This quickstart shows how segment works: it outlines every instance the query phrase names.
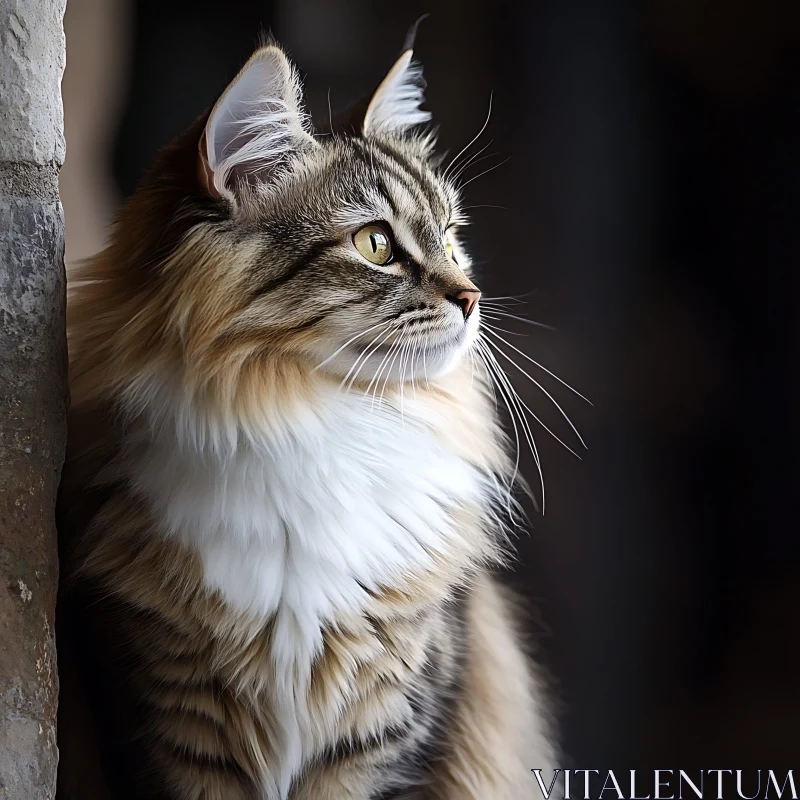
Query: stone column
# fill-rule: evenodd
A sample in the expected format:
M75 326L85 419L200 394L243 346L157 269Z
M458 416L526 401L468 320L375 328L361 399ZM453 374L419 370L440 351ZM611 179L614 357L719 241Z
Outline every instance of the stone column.
M0 0L0 796L5 800L37 800L54 797L57 765L56 714L58 691L54 634L54 616L58 569L54 508L65 444L66 371L64 245L64 223L58 192L58 173L65 154L60 83L66 59L62 21L66 0Z

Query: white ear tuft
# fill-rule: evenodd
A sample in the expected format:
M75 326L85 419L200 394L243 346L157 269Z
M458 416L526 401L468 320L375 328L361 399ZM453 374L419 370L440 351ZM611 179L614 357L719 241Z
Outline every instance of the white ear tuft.
M400 132L428 121L431 117L430 113L419 108L424 101L424 91L425 85L420 64L412 61L413 50L407 49L400 57L378 87L369 103L363 122L363 133L367 135L377 132Z
M307 117L302 108L300 83L292 66L278 46L270 45L257 51L215 104L200 141L201 177L212 194L233 196L249 184L264 181L294 153L301 149L314 146L314 141L305 128Z

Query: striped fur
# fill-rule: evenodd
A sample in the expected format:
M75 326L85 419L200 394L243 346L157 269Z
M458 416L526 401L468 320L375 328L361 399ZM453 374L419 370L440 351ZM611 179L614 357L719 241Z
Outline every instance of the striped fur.
M408 51L372 100L373 125L353 125L349 134L313 137L304 120L296 75L276 45L258 51L213 110L163 153L151 173L117 218L109 247L75 274L70 301L71 410L69 451L59 503L60 537L66 575L59 611L59 640L64 643L62 742L59 797L206 800L365 800L402 797L512 800L532 795L531 767L552 768L555 756L538 685L514 631L512 606L489 572L505 551L503 517L513 472L483 374L469 356L481 319L447 298L470 286L468 257L455 238L462 219L457 190L433 166L430 138L408 131L408 108L392 127L393 98L414 99L401 74L412 62ZM352 233L379 219L391 225L399 258L384 267L368 263L352 246ZM445 237L455 244L453 260L444 252Z

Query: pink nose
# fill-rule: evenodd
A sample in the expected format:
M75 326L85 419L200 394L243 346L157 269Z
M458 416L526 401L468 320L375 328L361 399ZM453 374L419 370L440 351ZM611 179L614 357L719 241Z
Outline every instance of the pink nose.
M477 306L481 297L481 292L476 289L462 289L456 293L447 296L447 299L459 306L462 310L465 321L471 315Z

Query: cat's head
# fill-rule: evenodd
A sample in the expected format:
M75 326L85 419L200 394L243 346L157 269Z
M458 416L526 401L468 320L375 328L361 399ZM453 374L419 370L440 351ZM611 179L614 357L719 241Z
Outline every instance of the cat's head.
M383 365L383 375L391 380L436 374L451 367L476 336L480 292L467 275L467 257L458 243L459 199L456 187L441 176L432 160L432 140L418 129L430 116L419 107L423 100L421 72L408 46L369 100L354 109L343 129L315 135L303 110L302 89L295 70L277 44L259 48L215 104L199 141L198 182L227 209L228 218L215 234L223 240L242 300L240 309L223 321L217 335L279 342L281 348L303 355L316 367L369 382Z
M245 375L277 363L331 377L344 385L392 387L402 381L445 375L457 365L478 334L480 292L470 278L468 258L457 237L463 221L456 183L445 175L433 153L433 136L425 131L421 72L408 45L373 94L336 127L315 133L303 108L302 89L296 72L279 45L270 43L257 50L206 116L163 153L149 177L120 214L108 250L75 277L97 287L75 297L73 314L80 350L96 352L85 363L102 360L118 377L109 380L118 387L152 385L156 373L195 387L223 386L226 395L241 393Z

